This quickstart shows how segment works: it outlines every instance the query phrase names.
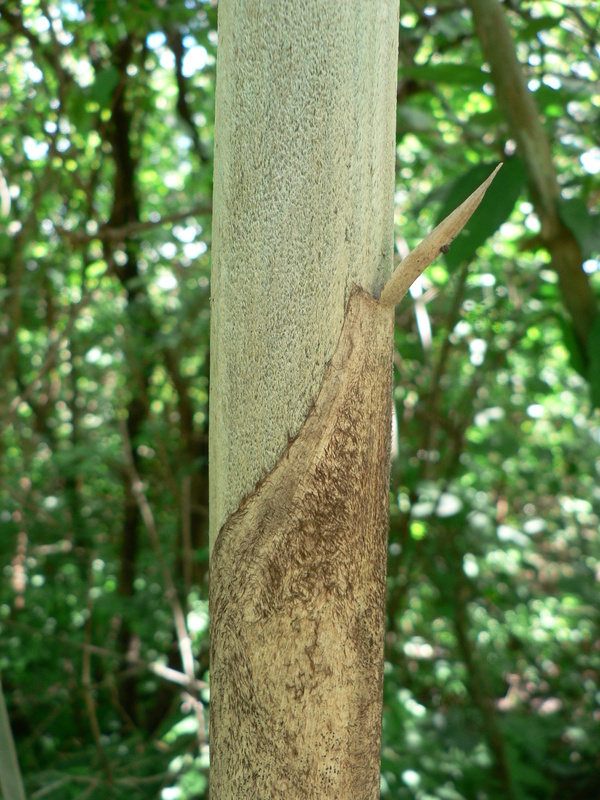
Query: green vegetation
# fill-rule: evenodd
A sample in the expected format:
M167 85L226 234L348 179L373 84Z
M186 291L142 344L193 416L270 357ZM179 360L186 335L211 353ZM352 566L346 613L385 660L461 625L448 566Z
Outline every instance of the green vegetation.
M189 800L208 796L207 429L212 153L217 14L214 2L0 1L0 576L0 674L27 797ZM521 77L537 107L539 130L525 113L514 119L490 47L469 8L476 3L401 3L397 152L396 244L402 256L501 161L506 162L468 228L424 275L397 311L395 395L397 450L392 466L388 620L381 797L402 800L582 800L600 796L600 614L597 601L600 576L600 216L599 79L600 12L585 0L505 2L501 7L510 28ZM535 135L551 149L557 176L542 170L525 144Z

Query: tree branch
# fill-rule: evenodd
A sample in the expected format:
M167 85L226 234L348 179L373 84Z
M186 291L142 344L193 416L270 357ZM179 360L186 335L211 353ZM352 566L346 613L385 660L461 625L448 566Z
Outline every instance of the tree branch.
M127 470L131 483L131 490L138 505L141 517L157 557L165 588L165 594L171 607L181 658L187 681L187 689L193 691L196 681L193 653L185 616L183 609L179 600L175 586L163 555L158 532L152 511L136 468L126 422L121 419L120 424ZM198 734L201 744L207 740L202 703L194 696L194 709L199 723Z
M559 217L558 208L561 196L549 142L543 128L533 95L528 89L522 67L517 58L511 33L503 7L495 0L468 0L473 16L484 57L490 64L498 102L510 124L512 134L516 140L527 171L533 203L542 225L541 238L552 259L552 266L558 275L564 302L572 317L574 328L585 355L589 334L598 313L596 298L582 266L582 254L574 236Z
M86 243L94 240L98 240L110 242L121 241L136 234L164 225L194 216L209 216L212 212L212 204L203 204L186 210L163 216L157 221L150 220L134 222L124 225L114 227L109 224L101 226L96 233L77 232L71 231L59 226L55 226L56 231L62 236L75 243Z

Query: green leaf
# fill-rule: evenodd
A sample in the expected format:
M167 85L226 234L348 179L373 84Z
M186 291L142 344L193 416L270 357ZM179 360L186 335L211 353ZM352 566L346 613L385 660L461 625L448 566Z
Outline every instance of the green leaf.
M522 41L528 41L537 36L540 32L554 28L559 24L560 18L550 15L546 15L535 19L531 19L522 29L516 31L516 39Z
M94 0L92 7L92 13L98 25L103 26L106 21L108 12L108 4L107 0Z
M98 103L101 108L108 107L115 88L119 81L120 77L119 71L115 67L111 65L99 71L96 75L95 80L89 90L89 95L90 99Z
M403 77L411 77L418 81L436 84L455 84L461 87L482 87L485 83L490 81L490 74L484 72L477 66L466 64L459 64L444 63L437 65L429 64L403 68L402 73Z
M456 268L462 263L471 259L477 250L509 217L520 194L525 178L524 168L521 160L515 157L507 160L464 230L452 244L446 256L447 265L451 268ZM436 219L436 225L457 207L488 177L494 165L480 164L454 182Z
M582 251L583 258L586 259L600 254L600 214L592 214L588 209L584 201L578 198L561 201L558 207L559 216L575 237Z
M593 324L588 337L588 356L589 360L588 375L590 390L592 407L595 409L600 407L600 316L598 316Z
M583 377L587 379L587 369L585 359L585 355L583 352L572 324L563 317L559 315L558 322L562 332L564 344L569 354L571 367Z

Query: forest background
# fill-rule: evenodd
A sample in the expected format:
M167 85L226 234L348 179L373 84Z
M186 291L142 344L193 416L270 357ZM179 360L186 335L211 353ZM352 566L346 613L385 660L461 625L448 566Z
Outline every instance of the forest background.
M27 795L32 798L149 798L190 800L208 795L207 423L212 169L217 12L214 2L1 1L0 7L0 672ZM397 119L396 246L400 258L500 162L505 164L468 229L416 284L396 314L394 454L392 468L381 796L427 800L585 799L600 796L600 482L600 221L599 8L587 2L402 1L401 11ZM511 38L490 40L476 12L491 2L500 8ZM528 100L514 96L503 77L516 70ZM556 172L538 167L551 152ZM536 114L517 113L533 98Z

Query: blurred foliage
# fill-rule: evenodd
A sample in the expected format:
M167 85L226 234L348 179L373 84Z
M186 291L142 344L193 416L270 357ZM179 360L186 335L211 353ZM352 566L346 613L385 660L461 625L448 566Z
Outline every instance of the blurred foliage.
M216 26L216 4L197 0L170 3L26 0L0 3L0 258L1 416L0 451L0 670L28 797L189 800L208 796L208 754L206 732L208 658L206 498L210 231ZM596 379L581 358L528 194L526 172L498 106L469 13L461 3L402 2L398 103L396 242L402 255L502 159L504 166L469 228L423 276L397 312L395 403L398 435L392 473L388 624L381 785L382 797L451 800L570 799L600 797L600 634L597 596L600 577L600 422ZM566 2L505 2L519 57L551 143L562 193L561 217L577 238L593 291L600 291L598 10L583 0ZM193 642L195 684L182 645L182 622Z

